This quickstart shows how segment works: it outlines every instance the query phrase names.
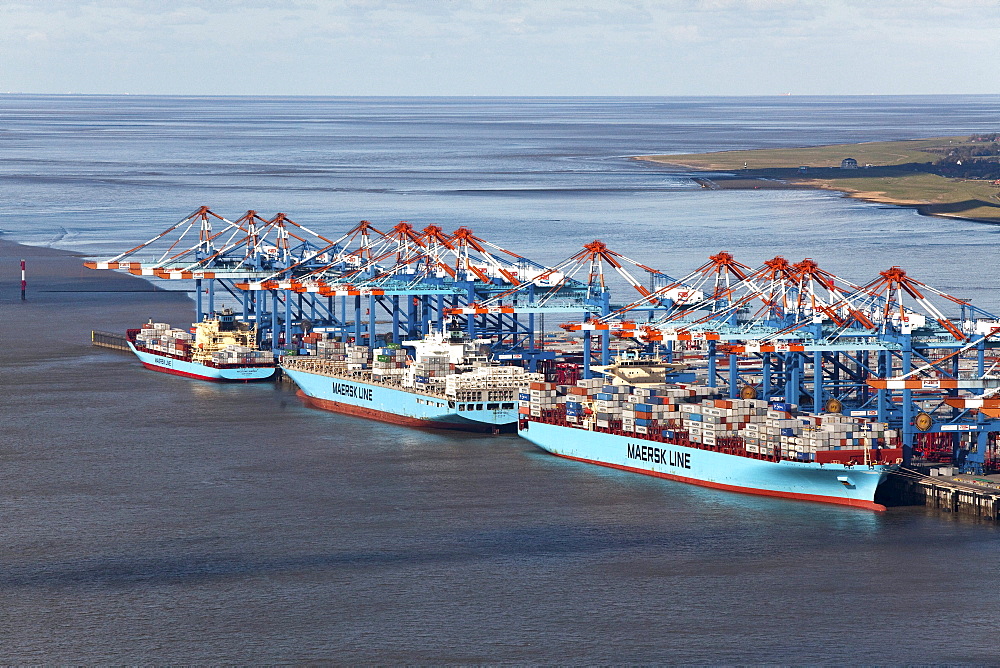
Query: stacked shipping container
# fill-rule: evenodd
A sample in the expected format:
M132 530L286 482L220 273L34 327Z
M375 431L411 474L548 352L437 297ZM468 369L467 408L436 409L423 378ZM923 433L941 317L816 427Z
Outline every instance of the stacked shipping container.
M592 429L602 429L668 438L684 438L690 442L710 448L725 447L745 448L748 454L806 461L833 461L841 452L869 450L896 443L899 434L882 423L838 414L799 415L794 405L751 399L728 399L708 398L718 391L704 386L679 386L637 387L625 385L601 385L602 380L581 380L574 386L557 386L552 383L533 383L519 392L521 417L564 419L566 423Z
M256 350L248 347L235 345L228 345L220 350L213 352L211 356L212 361L217 364L231 364L240 365L273 363L274 359L272 353L268 351Z
M191 354L191 348L194 336L189 332L184 330L172 328L168 323L145 323L135 337L136 343L141 346L158 352L185 358L189 358Z
M544 378L543 374L526 372L523 368L510 366L488 367L479 366L468 372L446 376L445 383L445 393L458 401L473 402L514 402L518 398L519 386L528 383L546 384L541 382Z
M406 351L398 344L388 344L387 346L374 349L373 354L373 360L371 364L373 376L383 380L394 377L400 377L405 374L408 360Z

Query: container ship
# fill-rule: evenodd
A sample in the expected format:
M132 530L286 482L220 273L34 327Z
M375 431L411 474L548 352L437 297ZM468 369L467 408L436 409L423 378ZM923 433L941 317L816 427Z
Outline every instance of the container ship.
M129 347L147 368L166 373L204 380L224 382L245 382L265 380L274 376L277 366L272 352L258 349L256 341L256 327L237 321L232 311L227 310L215 317L193 324L191 331L172 328L169 323L146 323L139 329L127 329L126 336Z
M752 399L714 399L715 389L700 386L651 383L644 386L622 384L612 372L612 379L586 379L571 387L534 381L519 392L519 434L544 450L561 457L717 489L882 510L886 508L875 500L876 490L893 468L903 461L898 432L886 428L886 424L833 413L814 415L798 414L793 404Z
M542 374L529 373L520 367L492 365L485 349L486 341L468 341L458 331L429 335L423 339L371 349L313 335L306 341L308 355L284 356L281 362L282 371L299 387L298 395L307 406L410 426L497 433L516 430L518 417L517 391L527 383L541 381ZM404 346L414 348L412 359Z

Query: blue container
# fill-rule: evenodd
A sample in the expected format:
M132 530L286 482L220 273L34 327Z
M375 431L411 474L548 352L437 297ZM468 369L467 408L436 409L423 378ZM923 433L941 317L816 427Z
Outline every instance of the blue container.
M698 413L690 413L686 414L689 421L698 422L703 422L703 415Z
M635 421L636 426L650 426L655 421L648 419L644 419L637 418Z
M595 393L595 400L607 401L611 401L615 399L615 394L605 393Z
M771 409L778 411L791 412L791 404L782 402L776 402L771 404Z
M795 430L792 428L782 428L780 431L780 435L783 436L795 436Z
M531 397L530 394L523 393L519 393L518 398L519 401L530 401Z
M638 411L647 412L651 412L653 409L652 405L647 403L641 404L635 404L634 410Z

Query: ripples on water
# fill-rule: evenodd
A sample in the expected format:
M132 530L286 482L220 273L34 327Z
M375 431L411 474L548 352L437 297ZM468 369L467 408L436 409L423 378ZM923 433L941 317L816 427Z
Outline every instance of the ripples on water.
M46 293L38 283L31 304L0 303L3 492L4 542L0 571L6 622L0 629L0 662L244 662L873 663L994 662L997 527L904 508L879 514L719 492L558 460L517 439L426 432L304 409L290 393L270 385L214 386L144 371L132 358L87 347L89 329L121 329L152 316L182 324L191 307L161 296ZM701 191L679 176L621 156L960 134L994 129L996 98L539 99L515 100L133 98L0 96L2 227L13 239L106 255L145 239L203 203L232 218L248 209L281 212L325 234L335 234L364 217L385 228L404 218L414 224L470 225L483 236L544 262L557 262L594 237L639 260L680 276L723 248L752 266L774 255L807 258L859 282L896 263L935 286L994 307L993 226L930 219L817 191Z

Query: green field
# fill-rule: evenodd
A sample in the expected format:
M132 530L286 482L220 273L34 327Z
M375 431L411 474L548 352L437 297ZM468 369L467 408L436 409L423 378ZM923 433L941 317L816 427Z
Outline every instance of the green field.
M811 186L840 190L865 199L915 206L928 215L951 216L1000 223L1000 188L988 180L950 178L928 173L949 148L970 145L967 137L942 137L927 139L796 148L735 151L700 154L642 156L641 159L699 169L733 172L741 179L778 179ZM841 161L849 157L856 159L860 169L840 169Z
M801 165L817 168L839 168L843 158L854 157L860 165L868 164L883 166L893 166L908 163L924 163L936 160L941 155L923 151L951 144L965 144L967 137L944 137L936 138L890 142L832 145L800 148L733 151L699 154L643 156L651 160L707 169L729 170L742 169L745 162L750 169L796 168Z

